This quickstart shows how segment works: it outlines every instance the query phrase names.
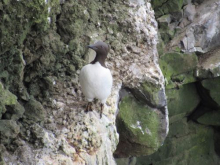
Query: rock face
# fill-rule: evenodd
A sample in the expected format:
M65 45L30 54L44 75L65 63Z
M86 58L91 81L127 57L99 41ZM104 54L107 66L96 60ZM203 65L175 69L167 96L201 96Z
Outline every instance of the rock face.
M142 103L137 101L132 95L128 95L124 97L120 104L120 110L117 121L118 132L120 133L120 139L119 137L120 142L114 156L127 157L132 156L149 155L153 153L158 150L158 148L162 145L165 138L167 134L166 130L167 130L166 118L164 118L163 110L159 109L153 108Z
M187 164L191 165L200 164L220 165L220 135L219 122L220 102L219 98L220 52L219 32L220 24L220 4L218 0L181 0L177 1L171 0L153 0L97 1L54 0L46 1L42 0L22 1L2 0L0 4L0 38L1 42L0 51L0 164L20 164L24 165L37 164L48 164L59 165L63 164L90 165L116 164L115 158L117 157L117 164L143 165L150 164ZM100 105L96 100L92 112L84 113L86 103L82 94L78 81L80 69L94 58L94 52L88 50L86 46L99 40L102 40L110 45L110 51L105 65L111 70L114 81L112 92L105 105L102 120L99 116ZM170 132L167 137L169 128Z
M215 165L219 164L219 158L215 151L213 138L214 134L213 129L208 127L196 124L192 122L188 122L184 119L178 121L171 124L170 129L170 133L165 141L164 145L154 154L148 157L142 157L136 160L136 164L141 165L156 164L154 165L164 164L168 165L185 164L191 165L200 164L211 164Z
M48 1L41 0L23 1L4 0L0 2L0 12L1 18L0 35L1 44L0 49L0 164L21 164L25 165L36 164L51 164L55 165L68 164L87 164L91 165L116 164L113 155L120 157L137 156L151 154L160 147L168 133L168 116L163 75L158 64L158 56L156 48L157 38L157 23L149 1L135 1L131 0L121 1L77 1L73 0L65 1L52 0ZM102 119L99 118L99 103L94 104L94 112L84 113L86 103L83 98L78 81L79 72L83 65L89 62L94 56L93 52L89 51L86 46L99 40L103 40L111 46L106 65L111 70L114 81L111 95L107 101ZM124 151L124 145L133 150ZM117 128L116 132L116 118L117 114Z
M219 68L220 60L219 47L220 43L218 39L220 34L218 29L220 25L219 18L219 1L215 0L207 1L175 1L169 0L167 1L152 1L152 3L158 23L160 37L160 41L157 47L160 55L159 63L165 78L166 87L167 105L168 103L170 131L162 147L156 152L150 156L140 157L132 160L137 165L148 165L152 164L157 165L161 164L168 165L185 164L189 165L204 164L211 164L216 165L220 164L219 133L219 114L220 110L219 99L219 76L220 72Z

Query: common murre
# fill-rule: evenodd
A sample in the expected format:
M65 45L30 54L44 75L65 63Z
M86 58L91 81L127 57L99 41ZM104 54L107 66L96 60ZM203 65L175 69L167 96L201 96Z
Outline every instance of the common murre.
M102 113L103 111L104 105L108 97L111 93L112 83L113 83L112 76L110 71L107 67L106 69L105 60L105 58L106 60L109 49L109 48L107 44L101 41L99 41L92 45L87 46L92 49L96 52L96 56L94 60L89 64L85 65L80 72L79 80L82 88L82 91L88 101L88 103L85 111L88 112L88 111L92 111L92 102L95 98L100 100L101 102L101 107L100 118L102 117Z

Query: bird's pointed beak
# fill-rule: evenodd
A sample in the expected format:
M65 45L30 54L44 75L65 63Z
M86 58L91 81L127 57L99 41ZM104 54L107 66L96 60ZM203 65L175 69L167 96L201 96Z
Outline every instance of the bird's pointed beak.
M93 48L92 45L88 45L87 48L91 48L92 49Z
M91 49L96 50L96 46L94 45L88 45L87 47Z

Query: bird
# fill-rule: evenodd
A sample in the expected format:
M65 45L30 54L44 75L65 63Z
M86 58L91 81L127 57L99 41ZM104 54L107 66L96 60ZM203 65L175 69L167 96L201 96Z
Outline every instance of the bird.
M103 109L107 99L111 93L112 86L113 82L112 76L110 70L106 67L105 62L107 55L109 51L109 47L105 42L99 41L94 44L86 46L95 51L96 55L93 61L90 63L86 65L81 69L79 77L79 81L81 86L82 92L88 102L87 106L86 107L85 112L92 111L92 102L95 98L96 99L100 100L101 104L100 118L102 118Z

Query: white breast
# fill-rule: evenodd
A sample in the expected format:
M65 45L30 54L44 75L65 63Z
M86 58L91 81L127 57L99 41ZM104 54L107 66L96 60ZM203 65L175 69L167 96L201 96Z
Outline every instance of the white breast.
M105 104L106 100L111 93L112 83L112 76L110 70L102 66L101 65L99 62L94 63L96 64L89 64L83 67L80 73L80 77L79 78L82 89L83 94L84 94L88 101L92 101L95 98L99 99L103 104L104 102Z

